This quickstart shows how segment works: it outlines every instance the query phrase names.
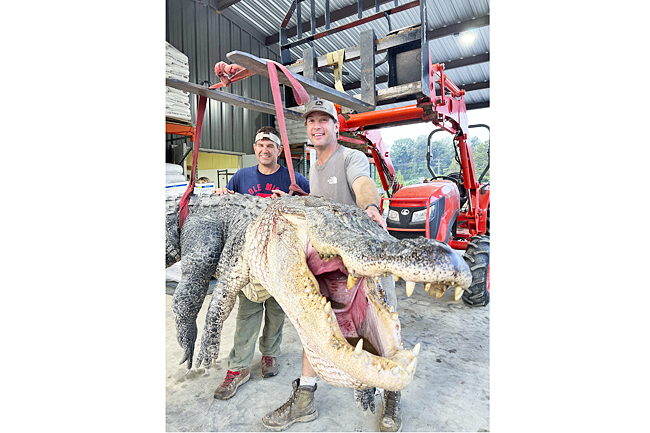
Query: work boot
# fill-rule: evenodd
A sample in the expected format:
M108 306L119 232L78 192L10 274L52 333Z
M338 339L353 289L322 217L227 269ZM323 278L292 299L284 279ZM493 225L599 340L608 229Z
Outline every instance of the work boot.
M264 416L262 421L267 428L274 431L281 431L286 429L296 422L308 422L317 418L318 414L314 399L314 393L317 387L317 383L313 386L300 386L300 379L295 379L292 384L293 389L289 400L280 407Z
M400 410L401 391L394 392L386 390L384 393L384 407L380 423L380 432L400 432L402 428L401 409Z
M262 377L265 378L273 377L279 373L279 366L277 362L276 357L266 356L262 356L261 365Z
M215 390L214 394L214 398L219 399L226 400L234 396L238 387L242 385L247 382L250 378L250 373L248 367L240 371L228 371L223 383Z

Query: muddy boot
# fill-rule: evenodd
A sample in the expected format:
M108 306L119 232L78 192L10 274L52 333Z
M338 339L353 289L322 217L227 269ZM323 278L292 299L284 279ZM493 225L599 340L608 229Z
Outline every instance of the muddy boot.
M269 378L275 376L279 373L279 366L276 357L262 356L261 363L262 378Z
M228 371L225 379L223 383L215 390L214 394L214 398L217 399L227 400L235 395L237 388L247 382L250 378L250 372L248 368L238 371Z
M296 422L308 422L317 418L318 414L314 400L314 395L317 385L311 386L299 386L300 379L297 379L292 382L293 390L289 400L280 407L264 416L262 421L265 427L274 431L281 431L286 429Z
M384 407L380 423L380 432L400 432L402 428L401 409L400 410L401 391L394 392L386 390L384 393Z

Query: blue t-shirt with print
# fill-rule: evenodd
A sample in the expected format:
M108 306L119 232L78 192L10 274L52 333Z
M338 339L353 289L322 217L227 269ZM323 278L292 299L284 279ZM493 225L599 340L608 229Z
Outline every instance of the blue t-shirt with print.
M227 189L243 194L257 195L263 197L270 197L272 194L272 190L281 190L288 193L291 184L291 180L288 168L281 166L275 173L268 175L262 174L258 169L258 165L237 170L226 186ZM296 182L306 193L310 192L308 180L301 174L295 172Z

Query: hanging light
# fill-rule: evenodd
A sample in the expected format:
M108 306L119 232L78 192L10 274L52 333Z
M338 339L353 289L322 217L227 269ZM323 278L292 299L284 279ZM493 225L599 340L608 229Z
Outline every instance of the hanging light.
M467 31L460 34L460 38L461 42L469 44L470 43L474 42L476 38L475 34L471 31Z

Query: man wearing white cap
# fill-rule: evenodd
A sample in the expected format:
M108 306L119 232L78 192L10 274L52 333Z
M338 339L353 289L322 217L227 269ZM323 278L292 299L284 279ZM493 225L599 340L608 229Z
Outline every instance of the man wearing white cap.
M329 198L336 202L357 206L365 210L368 215L386 230L386 223L380 214L380 199L375 182L371 179L368 158L360 151L341 146L338 142L339 123L336 108L332 102L321 99L308 101L304 116L308 137L316 151L317 163L310 171L310 186L312 194ZM318 414L314 399L317 374L313 369L303 349L302 373L300 378L293 381L293 392L288 402L263 417L263 424L268 428L275 431L284 430L296 422L308 422L317 418ZM381 418L379 432L399 432L402 426L400 404L401 392L384 391L385 402ZM396 306L395 282L392 276L380 279L380 283L386 294L388 306Z
M262 355L261 368L264 379L279 374L279 367L276 359L280 354L280 346L285 315L280 305L256 280L248 285L238 293L239 304L235 332L234 345L229 355L228 370L225 380L215 391L214 398L225 400L234 396L238 387L250 380L249 366L254 356L256 339L259 335L262 319L264 315L264 329L259 341L259 348ZM225 187L213 191L217 194L238 193L270 197L274 189L289 192L291 181L288 169L278 164L278 157L282 150L280 135L274 127L266 126L257 131L253 148L259 165L238 170ZM299 173L295 173L296 182L305 192L309 193L309 181Z

